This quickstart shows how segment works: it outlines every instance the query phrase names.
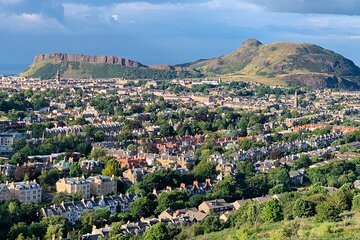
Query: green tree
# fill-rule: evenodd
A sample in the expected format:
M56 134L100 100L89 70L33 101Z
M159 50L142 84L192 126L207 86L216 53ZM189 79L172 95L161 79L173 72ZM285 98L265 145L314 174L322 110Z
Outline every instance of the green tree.
M99 147L95 147L97 148L93 148L91 151L90 156L91 159L98 160L105 156L106 154L106 153L105 149Z
M12 156L12 157L10 161L10 163L15 164L21 164L25 162L26 160L26 156L19 152L18 152L16 153Z
M157 223L145 232L145 234L143 238L143 240L166 240L173 239L173 237L176 233L175 231L170 229L165 223Z
M214 185L213 194L216 198L222 198L226 200L228 202L233 201L240 198L242 196L242 192L241 191L237 186L236 182L233 180L232 176L226 176L223 181L221 181Z
M288 173L286 169L284 168L274 168L270 170L268 174L268 181L271 186L276 186L277 184L281 184L288 185L290 181L290 178Z
M264 206L262 210L262 217L265 221L270 222L274 222L281 221L283 218L283 212L282 207L278 200L277 199L273 199L264 203Z
M47 186L51 186L55 185L55 183L59 180L60 176L60 174L58 170L56 169L52 169L45 171L44 169L41 174L38 179L39 179L41 185Z
M340 211L350 210L351 208L352 199L352 195L349 189L346 189L342 187L341 188L336 191L336 192L332 194L331 199L331 200Z
M193 177L199 181L205 181L206 178L212 178L216 173L215 164L213 163L209 163L205 160L202 160L197 166L196 165L192 171L192 174L195 176Z
M78 162L76 162L72 164L71 165L69 169L69 173L70 177L79 177L83 174L82 173L80 166Z
M315 203L314 203L310 201L300 198L296 200L294 205L293 208L293 215L297 217L305 217L303 218L314 216L316 212L315 211Z
M137 197L130 205L130 213L135 217L139 219L139 218L144 217L148 217L152 215L154 211L156 206L154 202L148 198L146 197Z
M175 210L186 207L185 206L185 202L188 200L188 196L187 193L179 191L172 191L168 192L165 192L161 193L157 200L158 201L158 205L156 208L156 212L159 213L160 213L168 208Z
M327 201L325 201L316 206L316 213L317 211L316 219L320 221L338 221L341 219L339 215L340 215L341 212L339 208L334 204Z
M117 176L121 175L121 170L119 166L119 164L116 160L112 159L107 162L103 170L102 171L102 175L111 177L113 176Z
M163 123L165 124L161 124L160 129L160 135L164 137L170 137L175 136L175 132L173 127L168 123Z
M100 141L100 142L104 140L105 136L105 135L104 131L99 130L95 132L94 137L95 141Z
M311 159L306 155L304 155L302 154L299 159L294 162L294 168L297 169L298 169L310 166L312 163Z
M358 212L360 212L360 195L356 195L356 197L355 195L352 201L352 209Z
M205 218L202 223L201 223L204 228L204 232L207 233L218 231L222 230L223 229L223 225L219 217L215 214L211 214L206 217Z

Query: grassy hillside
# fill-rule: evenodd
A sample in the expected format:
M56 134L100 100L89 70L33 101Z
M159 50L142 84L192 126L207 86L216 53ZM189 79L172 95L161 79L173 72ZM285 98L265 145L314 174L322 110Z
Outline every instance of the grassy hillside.
M225 78L228 76L249 76L259 78L266 79L265 83L269 83L273 85L278 85L279 81L299 85L305 85L316 88L327 87L334 87L357 88L359 87L360 68L355 65L352 61L336 53L313 44L305 43L300 44L283 42L274 43L265 45L254 39L246 40L240 48L229 54L220 57L207 60L201 60L187 65L200 71L207 75L214 76L220 75ZM311 84L313 79L316 84Z
M274 240L296 240L309 240L332 239L351 240L360 239L360 216L349 212L346 219L340 222L319 222L312 218L310 219L304 219L298 218L294 220L284 221L273 223L264 223L257 226L246 226L238 228L231 228L191 238L194 240L265 240L269 239Z
M20 75L30 77L36 77L45 79L54 78L58 69L63 77L72 78L115 78L138 79L170 79L180 77L180 78L197 77L203 76L202 74L195 71L191 72L187 71L163 70L152 69L145 67L141 67L137 68L133 67L128 67L112 64L94 64L90 63L68 62L53 63L51 62L44 62L40 63L36 63L31 66Z

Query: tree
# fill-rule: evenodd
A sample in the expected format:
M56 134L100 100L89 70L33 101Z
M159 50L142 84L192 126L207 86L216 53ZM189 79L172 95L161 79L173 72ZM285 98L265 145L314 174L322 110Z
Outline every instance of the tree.
M204 232L207 233L213 232L215 231L219 231L223 229L223 225L219 217L220 216L218 216L214 214L210 214L203 220L202 225L204 228Z
M44 169L39 177L39 180L41 185L50 186L55 185L55 183L59 180L60 176L60 174L58 170L56 169L52 169L45 171Z
M192 173L197 180L200 181L205 181L206 178L212 178L216 173L215 164L213 163L209 163L205 160L202 160L197 166L196 165L192 171Z
M334 193L332 194L331 199L332 201L339 210L340 208L340 211L350 210L351 208L352 199L352 195L349 189L346 189L342 187Z
M152 215L154 211L156 206L155 206L154 202L146 197L137 197L130 205L130 213L135 217L139 219L139 218L144 217L148 217Z
M157 223L145 232L145 234L143 240L166 240L173 239L173 237L176 233L175 231L170 229L165 223Z
M310 166L312 163L311 159L306 155L304 155L302 154L299 159L294 162L294 168L297 169L298 169Z
M90 156L91 159L98 160L104 156L106 155L106 153L105 149L99 147L95 147L97 148L93 148L91 151Z
M158 201L158 205L156 208L156 212L159 213L160 213L168 208L175 210L186 207L185 206L185 202L188 200L188 196L187 193L179 191L172 191L168 192L165 192L161 193L157 200Z
M26 237L28 234L28 227L25 222L21 222L14 224L10 229L10 230L8 234L10 239L16 239L17 236L21 234L25 235Z
M95 210L94 219L94 224L98 227L103 227L104 223L110 219L110 217L111 213L109 209L104 208L100 208Z
M15 164L15 165L24 163L26 160L26 156L19 152L18 152L16 153L12 156L12 157L10 161L11 164Z
M106 163L106 164L103 170L102 171L102 175L111 177L113 176L117 176L121 175L121 170L119 166L119 164L116 160L112 159Z
M355 195L352 201L352 209L355 211L360 212L360 195L356 195L356 197Z
M80 166L78 162L76 162L72 164L69 169L69 173L70 177L79 177L83 174L82 173Z
M276 186L274 185L281 184L288 185L290 181L290 178L288 173L286 169L284 168L274 168L270 170L268 174L268 181L271 186Z
M336 207L336 205L327 201L324 202L319 204L316 208L317 216L316 214L316 219L320 221L338 221L341 219L339 215L340 215L340 209Z
M163 123L165 124L161 124L160 129L160 135L164 137L170 137L175 136L175 132L173 127L168 123Z
M314 203L310 201L300 198L296 200L294 205L293 208L293 215L297 217L310 217L315 215L315 203Z
M104 131L99 130L95 132L94 137L95 140L101 142L99 141L103 141L105 137L105 135Z
M283 184L279 184L275 186L269 190L269 194L272 195L283 193L289 191L289 188L287 187Z
M246 179L245 181L247 186L247 188L245 192L245 197L248 198L256 197L265 195L266 193L267 195L268 189L269 189L267 180L265 175L263 174L258 174L256 175Z
M235 181L233 180L232 176L226 176L224 180L219 182L216 184L215 185L213 190L213 194L215 197L216 198L220 198L224 199L228 202L233 201L240 198L241 195L242 197L242 192L238 188Z
M282 207L278 200L277 199L273 199L264 203L264 206L262 210L262 219L268 222L274 222L281 221L283 218L283 212Z

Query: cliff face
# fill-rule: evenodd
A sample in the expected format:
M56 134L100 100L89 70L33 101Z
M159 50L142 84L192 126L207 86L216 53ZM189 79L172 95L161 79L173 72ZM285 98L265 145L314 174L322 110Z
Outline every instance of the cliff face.
M113 56L94 56L78 54L70 54L56 53L52 53L50 54L44 54L36 55L34 61L34 63L52 62L56 63L65 62L77 62L82 63L105 64L112 64L119 65L127 67L141 67L145 66L136 61L131 60Z

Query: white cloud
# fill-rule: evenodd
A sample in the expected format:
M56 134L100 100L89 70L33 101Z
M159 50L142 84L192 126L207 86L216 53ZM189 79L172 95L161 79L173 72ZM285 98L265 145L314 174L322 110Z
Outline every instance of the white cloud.
M33 13L31 14L27 13L17 14L8 14L0 13L0 29L4 29L13 32L25 32L40 33L52 31L61 31L66 32L66 28L60 23L55 19L46 17L41 14L37 14Z

